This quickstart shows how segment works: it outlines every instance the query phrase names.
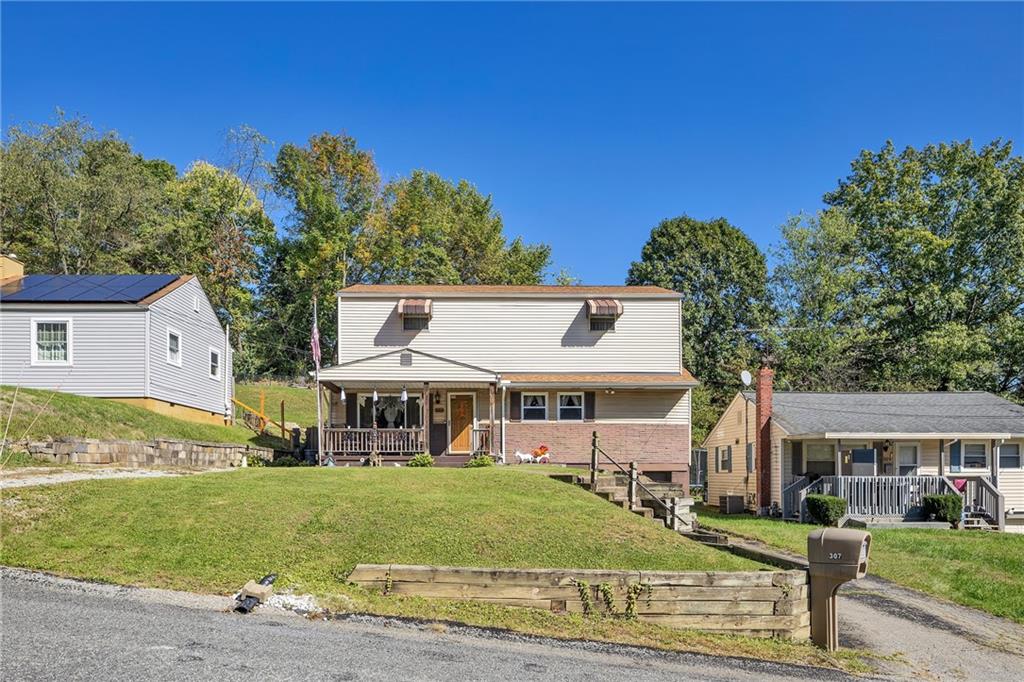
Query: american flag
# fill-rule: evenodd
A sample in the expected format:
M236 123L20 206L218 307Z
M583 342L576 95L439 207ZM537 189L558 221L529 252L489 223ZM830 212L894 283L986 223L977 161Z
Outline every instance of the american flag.
M318 370L321 362L321 351L320 347L318 326L316 317L315 306L312 324L312 333L310 345L314 361Z

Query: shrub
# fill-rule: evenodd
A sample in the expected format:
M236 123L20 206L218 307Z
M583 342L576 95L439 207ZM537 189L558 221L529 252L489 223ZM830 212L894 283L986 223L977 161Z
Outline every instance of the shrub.
M435 462L433 457L428 453L424 452L416 455L409 459L406 466L411 467L433 467Z
M254 454L246 455L246 466L251 467L262 467L266 466L266 460L262 456Z
M809 514L814 521L821 525L834 527L846 512L847 508L847 501L843 498L829 495L811 494L806 496L807 509Z
M961 496L957 494L936 494L923 496L923 506L925 514L930 516L934 514L936 519L942 521L947 521L955 526L960 523L963 506L963 502Z
M286 455L286 456L278 458L270 462L267 466L274 467L293 467L310 466L309 462L297 459L291 455Z
M491 467L495 465L494 459L488 455L484 454L476 455L466 462L464 466L466 468Z

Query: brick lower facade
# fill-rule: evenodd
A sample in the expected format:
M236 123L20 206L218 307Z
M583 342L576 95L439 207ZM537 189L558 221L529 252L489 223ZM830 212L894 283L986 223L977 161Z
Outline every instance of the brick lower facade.
M514 461L515 451L529 453L542 443L550 448L552 462L590 465L592 433L598 431L601 448L624 466L630 461L637 461L642 472L669 472L673 481L684 481L689 468L690 450L690 427L686 424L602 423L527 422L508 422L505 443L507 461Z

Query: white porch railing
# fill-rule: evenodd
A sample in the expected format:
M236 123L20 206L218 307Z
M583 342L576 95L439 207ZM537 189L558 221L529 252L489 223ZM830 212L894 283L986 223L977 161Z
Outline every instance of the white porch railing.
M811 494L824 494L845 498L848 504L847 513L853 516L897 517L908 519L923 516L923 496L928 495L958 492L945 477L938 476L824 476L795 492L795 503L799 504L799 517L802 522L809 521L806 505L806 497Z
M1005 506L1005 497L986 476L963 476L965 486L963 491L964 509L965 513L973 511L986 513L996 522L1000 531L1005 530L1006 511ZM958 475L953 478L960 478Z
M782 493L783 518L790 519L798 518L801 514L802 502L804 497L799 494L812 483L808 477L804 476L795 480L785 488Z
M472 432L472 449L474 454L491 452L491 432L489 428L474 428Z
M425 451L425 441L423 428L376 429L370 428L324 428L324 454L364 455L373 453L407 455L417 454Z

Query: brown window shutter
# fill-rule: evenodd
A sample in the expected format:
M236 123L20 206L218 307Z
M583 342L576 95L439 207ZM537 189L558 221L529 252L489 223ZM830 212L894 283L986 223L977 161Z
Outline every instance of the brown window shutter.
M584 393L584 421L595 421L596 401L596 395L593 391Z
M516 391L512 391L509 393L510 397L510 421L521 421L521 392Z
M357 409L358 403L358 395L355 393L347 393L346 398L346 424L350 427L354 428L359 426Z

